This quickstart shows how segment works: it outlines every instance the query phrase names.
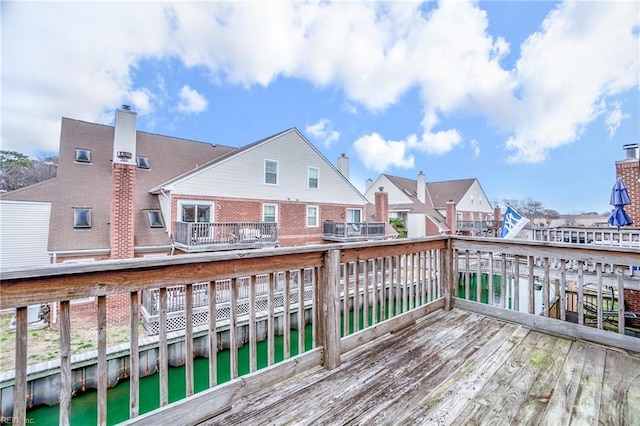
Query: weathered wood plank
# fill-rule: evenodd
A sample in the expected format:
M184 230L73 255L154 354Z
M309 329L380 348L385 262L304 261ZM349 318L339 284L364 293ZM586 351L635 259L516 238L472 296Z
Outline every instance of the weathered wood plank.
M598 345L589 345L586 351L586 356L583 370L572 412L572 422L576 424L598 424L600 407L601 403L606 354L606 348Z
M238 278L232 278L230 285L230 304L229 341L230 349L229 347L230 355L230 376L233 380L238 377L238 350L239 346L238 341L238 308L237 304L238 298Z
M97 299L97 347L98 351L97 362L97 392L98 396L97 409L97 425L106 425L107 421L107 361L106 357L107 341L107 317L106 296L99 296Z
M256 279L254 275L249 278L249 350L250 372L255 372L257 369L257 341L256 318Z
M599 423L609 425L637 425L640 418L640 357L634 357L616 350L608 349L606 356L600 410Z
M586 327L571 323L541 316L536 316L497 307L491 307L487 305L462 299L455 299L455 307L469 311L479 313L487 316L521 324L534 330L545 332L571 339L578 339L620 348L640 353L640 340L634 337L622 335L590 327Z
M159 290L159 353L158 362L160 397L160 406L164 406L168 404L168 352L167 329L167 288L162 286Z
M209 387L215 387L217 383L217 342L216 317L217 313L216 306L216 300L217 288L215 281L209 281L208 305L209 309L208 334L208 352L209 356L208 360L209 372Z
M325 368L330 370L340 366L340 306L339 290L340 254L338 250L329 250L325 255L323 274L318 283L316 290L319 300L318 304L319 308L316 317L318 339L323 348L323 364Z
M71 354L71 346L70 329L71 325L70 318L70 301L62 301L60 304L59 320L60 334L60 377L59 424L66 426L70 424L70 416L72 392Z
M27 383L26 382L27 360L27 307L21 307L16 309L16 338L15 367L16 373L14 387L14 395L13 422L19 424L26 424Z
M193 285L188 283L185 287L185 315L186 319L185 332L185 387L186 397L194 394L194 382L193 331Z
M138 416L139 412L140 399L139 378L140 377L139 366L139 301L138 292L130 292L130 358L129 370L130 392L130 417L132 418Z

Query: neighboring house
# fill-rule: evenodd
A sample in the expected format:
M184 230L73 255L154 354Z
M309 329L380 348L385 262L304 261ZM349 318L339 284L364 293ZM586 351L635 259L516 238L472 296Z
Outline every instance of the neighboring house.
M293 128L239 148L200 142L136 131L136 113L124 108L116 111L115 126L100 125L66 118L62 118L58 171L56 178L1 195L3 254L10 247L4 239L11 236L15 253L11 265L2 259L1 268L37 264L116 259L221 250L315 244L332 239L325 236L323 225L350 222L359 235L368 227L367 212L372 209L365 198L348 180L348 161L342 157L340 172L298 130ZM124 322L128 317L128 300L108 296L108 323ZM20 246L21 239L38 245L32 246ZM384 225L380 234L386 235Z
M368 180L365 195L370 202L378 191L385 191L388 195L388 209L390 218L397 217L404 221L408 237L417 237L437 235L445 233L450 233L472 235L495 235L500 215L494 220L495 212L477 179L469 179L435 182L426 182L424 173L420 172L416 180L383 174L374 181Z
M147 255L250 247L303 245L323 242L323 221L345 222L347 218L357 218L356 222L366 222L367 200L295 127L240 148L198 142L136 131L136 113L120 108L116 113L116 127L63 118L60 145L58 175L55 179L3 194L2 201L50 203L51 210L29 213L29 220L47 221L49 225L47 251L52 263L82 258L100 259L137 257ZM2 227L12 227L5 216ZM14 226L24 226L24 217L17 222Z

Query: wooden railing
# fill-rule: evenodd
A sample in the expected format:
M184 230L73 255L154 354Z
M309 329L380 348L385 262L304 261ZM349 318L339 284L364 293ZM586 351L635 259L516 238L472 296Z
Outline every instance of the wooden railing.
M71 397L75 391L70 353L72 299L96 297L97 371L97 424L107 423L107 314L110 298L125 295L130 313L129 364L125 370L130 384L130 423L149 424L198 423L229 407L236 398L320 364L329 369L339 366L342 354L377 337L413 324L416 319L438 309L459 307L555 332L637 351L640 340L625 335L624 321L619 323L615 333L604 331L602 324L610 318L608 310L596 299L596 327L584 322L586 312L582 290L592 279L597 290L613 285L617 291L616 315L625 319L624 290L640 290L637 278L624 273L624 266L636 262L640 254L633 249L573 246L459 237L435 237L272 249L224 252L53 266L42 268L2 271L0 309L16 309L15 376L12 381L13 413L1 413L13 418L14 423L25 423L29 403L27 356L28 345L27 307L44 303L57 304L60 335L59 367L60 381L60 424L69 424ZM158 326L159 409L140 414L139 322L141 292L156 291L157 304ZM218 383L216 356L208 356L209 388L194 395L194 335L199 332L207 336L208 355L218 353L222 328L229 334L230 382ZM186 400L168 404L168 344L176 339L184 342ZM197 304L205 303L208 322L200 328L185 320L185 330L178 334L168 332L171 291L188 318L192 318ZM239 378L238 346L248 344L250 372L258 370L257 340L268 341L266 367L258 373ZM575 280L578 300L577 324L568 323L566 297L571 280ZM277 322L282 333L283 360L275 363L274 344ZM486 302L481 304L485 288L472 285L472 274L490 276ZM553 293L560 300L558 319L552 318ZM249 328L246 344L238 335L241 327ZM540 307L535 292L539 282L541 290ZM310 331L312 348L303 345ZM292 335L297 335L298 348L292 348ZM222 319L217 314L223 307L229 311ZM604 265L614 265L611 273ZM278 303L278 296L289 303Z
M229 249L264 247L275 247L278 243L278 231L276 223L264 222L219 222L209 223L175 222L174 247L187 252L210 251Z
M386 224L383 222L348 222L344 223L331 221L325 221L323 224L323 239L331 241L354 241L374 239L384 239L387 237L386 230Z
M630 247L640 249L640 228L618 228L606 226L608 227L569 227L547 228L533 228L531 231L532 240L536 241L578 244L588 244L621 247Z
M640 350L640 342L636 339L628 340L627 334L637 336L640 332L640 312L632 312L627 306L625 295L640 292L640 278L630 266L640 262L640 251L627 248L601 247L590 247L562 244L546 244L535 242L507 242L497 239L482 240L460 237L452 240L455 260L453 267L459 280L454 304L465 309L469 309L511 320L517 318L518 322L577 338L623 347L634 350ZM603 331L606 322L608 326L614 323L617 334ZM563 321L541 319L539 316ZM576 321L575 325L566 321Z

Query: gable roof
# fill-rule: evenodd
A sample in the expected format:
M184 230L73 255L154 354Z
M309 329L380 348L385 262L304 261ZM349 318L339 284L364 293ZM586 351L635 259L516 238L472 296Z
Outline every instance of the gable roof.
M50 224L49 250L54 252L72 250L110 250L109 229L111 198L111 182L114 127L66 118L62 118L58 171L58 176L54 179L4 194L2 199L24 201L50 201L52 205ZM202 164L238 149L231 147L223 146L137 131L136 152L138 156L147 156L151 169L136 169L135 222L134 246L145 247L170 245L171 241L163 228L149 228L145 210L160 209L158 197L149 193L149 189L176 176L197 168ZM72 228L73 207L86 207L92 210L92 230L76 230ZM75 148L91 149L91 164L84 164L75 162Z
M427 183L427 190L430 195L433 207L437 209L446 209L446 203L451 200L458 204L476 180L475 178L454 180Z

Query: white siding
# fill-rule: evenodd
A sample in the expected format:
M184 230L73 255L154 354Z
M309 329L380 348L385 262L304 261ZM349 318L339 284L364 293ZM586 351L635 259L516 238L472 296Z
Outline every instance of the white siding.
M426 236L425 218L425 214L408 214L407 219L407 236L410 238L418 237L422 237Z
M411 200L407 194L400 190L391 182L390 182L386 176L380 175L366 192L365 195L367 199L370 203L375 203L375 192L379 192L379 187L383 187L384 192L388 193L389 205L398 204L406 204L411 203Z
M113 161L116 162L126 164L136 165L136 119L137 115L135 112L120 110L116 110L116 118L113 151ZM117 153L121 151L132 153L131 159L122 158L118 158Z
M51 203L36 202L0 201L0 268L6 268L47 265L50 263L48 249L49 224L51 208Z
M483 213L483 218L486 213L493 214L493 209L483 190L476 179L467 192L457 204L456 209L460 211L467 211Z
M182 194L194 196L213 196L249 199L311 202L316 203L355 204L364 205L365 201L362 195L322 156L295 131L290 131L276 138L248 149L224 161L217 163L174 184L171 190L174 194ZM264 183L264 159L278 161L278 185L268 185ZM308 189L308 167L319 168L319 188L315 189Z
M171 214L170 195L161 193L158 194L158 198L165 226L165 230L170 230L171 228L172 219Z

